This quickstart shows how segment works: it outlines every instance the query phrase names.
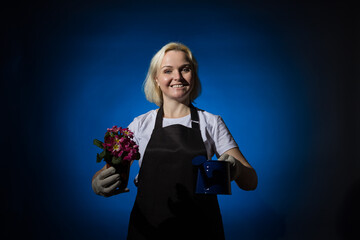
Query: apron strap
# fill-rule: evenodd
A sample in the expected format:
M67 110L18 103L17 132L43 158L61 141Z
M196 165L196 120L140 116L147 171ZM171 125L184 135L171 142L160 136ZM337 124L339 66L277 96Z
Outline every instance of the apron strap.
M199 124L199 118L197 110L192 104L190 104L191 116L191 120L192 128L195 129L200 129Z
M155 125L154 130L157 129L158 129L162 128L163 116L164 112L163 111L163 106L161 105L157 113Z
M192 104L190 104L191 118L191 122L192 128L196 129L200 129L199 124L199 118L197 110ZM154 130L157 129L162 128L163 118L164 113L163 110L163 106L161 106L158 111L157 113L155 125Z

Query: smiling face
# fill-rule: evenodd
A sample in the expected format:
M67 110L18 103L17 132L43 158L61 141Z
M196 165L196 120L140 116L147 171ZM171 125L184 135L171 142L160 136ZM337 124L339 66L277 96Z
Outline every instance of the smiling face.
M193 87L193 71L191 63L187 59L186 54L182 51L171 50L167 52L164 56L157 74L156 81L162 92L163 100L164 102L169 101L175 101L180 102L187 105L190 104L189 95Z

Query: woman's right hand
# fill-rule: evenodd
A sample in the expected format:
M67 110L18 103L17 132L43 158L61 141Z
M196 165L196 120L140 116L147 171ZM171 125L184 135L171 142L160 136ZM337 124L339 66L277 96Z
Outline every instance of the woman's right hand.
M93 191L97 194L105 197L109 197L124 192L129 192L129 188L121 189L117 188L119 187L121 183L120 179L120 175L116 172L114 167L103 168L97 175L96 174L92 181L92 187Z

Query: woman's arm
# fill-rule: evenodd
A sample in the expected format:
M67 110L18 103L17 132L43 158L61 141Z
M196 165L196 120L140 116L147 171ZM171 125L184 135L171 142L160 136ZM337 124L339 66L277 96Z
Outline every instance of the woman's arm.
M233 157L239 162L240 162L239 167L240 165L240 172L239 176L235 181L240 188L244 190L255 190L257 186L258 182L258 180L256 172L252 167L247 161L239 149L240 148L233 148L223 153L225 154L222 155L227 154Z

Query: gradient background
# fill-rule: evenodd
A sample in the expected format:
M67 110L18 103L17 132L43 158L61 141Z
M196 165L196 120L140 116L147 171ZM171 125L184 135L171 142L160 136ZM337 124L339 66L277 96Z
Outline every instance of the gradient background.
M103 165L95 163L95 155L100 150L91 144L93 139L102 137L106 128L114 125L127 126L133 118L157 107L147 102L141 89L151 57L165 44L171 41L180 41L189 46L199 62L199 73L203 86L203 92L196 102L197 107L222 116L245 156L257 171L260 183L256 191L246 193L233 185L233 195L219 197L227 239L350 239L351 235L359 236L359 194L360 190L359 121L359 15L355 7L341 1L329 3L293 4L276 1L255 1L249 2L227 1L75 1L16 1L1 8L1 78L2 126L1 197L2 235L32 239L125 239L129 216L137 189L130 180L130 192L110 198L103 198L92 193L91 177ZM136 175L138 168L135 163L131 171L131 179Z

